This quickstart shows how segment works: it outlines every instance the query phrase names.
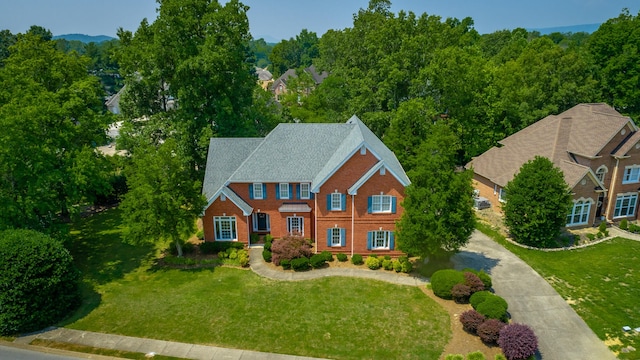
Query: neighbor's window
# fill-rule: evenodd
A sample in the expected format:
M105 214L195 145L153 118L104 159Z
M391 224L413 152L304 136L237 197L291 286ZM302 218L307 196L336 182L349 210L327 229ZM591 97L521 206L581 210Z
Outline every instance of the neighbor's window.
M637 203L638 193L634 194L617 195L614 213L614 217L630 217L635 215L635 208Z
M625 167L625 171L622 183L624 184L635 183L640 182L640 166L638 165L632 165L634 166L629 166Z
M569 226L583 225L588 223L591 205L591 202L584 200L586 201L579 201L575 202L573 207L571 213L569 213L567 217L567 221L566 225Z

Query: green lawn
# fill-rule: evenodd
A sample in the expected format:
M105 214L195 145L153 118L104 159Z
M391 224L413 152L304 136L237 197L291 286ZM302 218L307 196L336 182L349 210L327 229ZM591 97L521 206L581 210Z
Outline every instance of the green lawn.
M640 336L633 331L626 333L621 328L626 325L633 328L640 327L640 242L621 238L616 238L606 242L582 249L568 251L550 252L523 249L512 244L505 245L505 240L499 241L535 269L565 298L596 334L610 345L611 349L617 352L623 347L630 346L640 350ZM640 353L637 351L625 354L621 353L617 356L621 359L640 359ZM491 234L486 228L480 228L486 233L496 238L495 233Z
M157 250L151 247L134 247L120 244L119 210L110 210L81 223L71 247L85 276L84 289L87 300L82 309L65 325L70 328L159 339L280 353L341 359L388 358L437 359L451 336L448 314L417 287L401 286L370 280L347 278L328 278L298 282L279 282L262 278L247 270L224 267L190 270L160 269L153 264Z

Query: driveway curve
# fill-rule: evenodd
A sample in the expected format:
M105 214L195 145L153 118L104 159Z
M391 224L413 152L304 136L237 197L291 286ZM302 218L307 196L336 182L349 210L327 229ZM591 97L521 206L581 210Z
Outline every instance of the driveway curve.
M472 268L484 270L492 276L495 293L504 298L509 303L509 311L514 322L526 324L532 328L538 337L540 355L546 360L582 359L605 360L617 358L567 303L544 279L527 264L515 255L479 231L475 231L466 247L452 258L456 269Z

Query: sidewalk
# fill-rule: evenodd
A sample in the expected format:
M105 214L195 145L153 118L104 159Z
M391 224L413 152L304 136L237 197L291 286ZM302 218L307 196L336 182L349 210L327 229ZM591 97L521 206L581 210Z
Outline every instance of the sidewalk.
M147 354L151 353L188 359L201 360L216 360L220 359L237 360L310 360L315 358L287 355L268 353L252 351L182 343L117 335L76 330L64 328L56 328L48 331L21 337L15 340L15 344L28 344L36 338L66 343L79 344L98 348L128 351ZM96 355L92 355L92 358L103 358Z

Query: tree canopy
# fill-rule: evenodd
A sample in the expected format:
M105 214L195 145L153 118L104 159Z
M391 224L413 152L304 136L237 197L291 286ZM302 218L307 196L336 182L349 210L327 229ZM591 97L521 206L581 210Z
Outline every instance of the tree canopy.
M472 207L473 203L472 170L456 171L455 159L459 146L459 140L446 124L439 123L431 126L426 139L419 149L415 167L408 174L412 182L405 190L406 196L402 204L404 211L397 225L397 238L399 250L424 257L443 255L444 252L455 251L466 244L475 226L474 213Z
M504 197L505 201L502 207L504 214L505 223L515 241L527 245L537 247L554 247L562 227L566 224L567 215L571 205L571 196L569 187L566 183L562 171L556 167L548 158L537 156L523 165L519 171L504 189L506 193Z

